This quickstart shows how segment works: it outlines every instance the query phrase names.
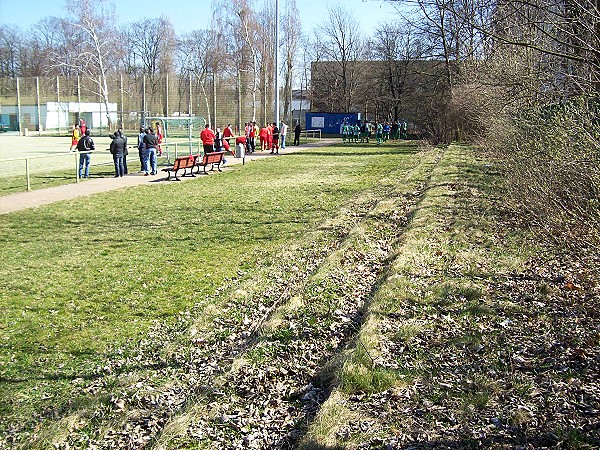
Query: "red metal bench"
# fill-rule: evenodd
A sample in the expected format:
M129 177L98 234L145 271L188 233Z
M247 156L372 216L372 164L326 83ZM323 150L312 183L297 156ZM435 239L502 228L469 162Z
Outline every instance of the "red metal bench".
M203 172L204 175L208 175L208 172L206 170L207 165L211 164L211 172L214 168L215 163L219 172L223 172L220 166L223 163L225 152L221 151L222 152L215 152L205 153L200 159L199 157L196 164L198 167L198 173L200 173L200 167L203 167L204 171Z
M182 176L186 176L186 170L189 169L189 176L196 177L193 173L193 169L196 165L199 155L189 155L176 158L173 164L173 166L161 169L168 172L168 176L167 180L169 180L171 176L171 172L174 172L174 177L175 181L182 181L177 177L177 173L180 169L184 171Z

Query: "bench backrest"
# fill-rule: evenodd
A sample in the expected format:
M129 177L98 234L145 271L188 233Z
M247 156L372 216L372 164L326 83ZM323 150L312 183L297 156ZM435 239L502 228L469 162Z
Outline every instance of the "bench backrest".
M213 152L209 153L205 153L203 157L202 164L203 165L222 162L223 156L226 152Z
M173 166L174 170L178 170L183 169L194 167L196 158L194 155L188 155L190 156L179 157L175 159Z

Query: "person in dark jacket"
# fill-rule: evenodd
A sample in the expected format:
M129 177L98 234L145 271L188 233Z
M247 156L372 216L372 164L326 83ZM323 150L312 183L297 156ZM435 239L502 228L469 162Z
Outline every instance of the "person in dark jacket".
M144 138L146 134L146 129L142 127L140 127L140 132L138 136L138 140L137 147L138 145L139 156L141 167L140 171L144 173L144 159L143 155L144 151Z
M78 141L77 145L77 149L80 153L79 166L79 177L82 178L82 171L85 164L84 178L89 178L89 167L91 159L91 151L95 150L94 142L90 136L90 130L86 129L84 136Z
M299 145L300 141L300 134L302 130L301 126L299 122L297 122L294 131L294 144L295 146Z
M124 155L123 160L124 174L128 174L127 158L128 154L128 149L127 145L128 141L122 130L122 128L119 128L118 131L119 136L124 140Z
M125 141L120 135L118 131L112 137L111 135L112 141L110 147L110 151L113 156L113 158L115 169L115 177L121 177L125 174L124 168L123 161L125 150Z
M147 132L143 139L144 147L143 155L144 159L143 169L147 177L148 171L151 170L151 175L157 175L157 153L158 141L157 137L154 132L154 130L151 126L147 131Z

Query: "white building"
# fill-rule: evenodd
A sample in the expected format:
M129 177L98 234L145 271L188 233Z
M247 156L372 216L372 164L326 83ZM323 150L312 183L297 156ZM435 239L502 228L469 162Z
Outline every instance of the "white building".
M20 121L18 117L18 107L14 105L2 105L2 110L0 118L0 122L10 124L12 128L18 129L20 123L21 132L26 128L30 130L63 130L70 129L80 117L85 121L88 128L93 129L108 128L108 120L104 103L72 102L48 102L39 106L31 105L22 105L20 109ZM110 120L113 124L117 122L117 103L108 103Z

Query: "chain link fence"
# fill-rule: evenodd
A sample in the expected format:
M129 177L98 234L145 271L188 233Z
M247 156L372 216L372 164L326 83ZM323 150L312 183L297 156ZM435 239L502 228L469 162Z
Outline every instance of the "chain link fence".
M189 117L200 118L214 126L223 128L229 124L237 131L243 128L245 122L253 120L260 124L272 120L274 102L272 88L264 87L254 81L252 73L240 70L233 76L221 74L137 76L118 74L107 77L108 106L102 94L103 79L84 76L68 77L0 78L0 122L8 131L17 131L21 134L68 134L81 117L97 133L101 134L120 125L127 131L135 131L142 125L146 125L148 117Z

